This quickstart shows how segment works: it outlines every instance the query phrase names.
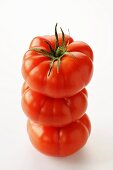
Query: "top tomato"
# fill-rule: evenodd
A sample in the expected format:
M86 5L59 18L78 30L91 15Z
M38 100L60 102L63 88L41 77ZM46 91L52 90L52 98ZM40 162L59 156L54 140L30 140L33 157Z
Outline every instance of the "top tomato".
M41 37L39 36L34 38L31 43L29 49L25 54L23 59L22 72L24 78L27 83L31 89L38 92L51 97L58 98L62 98L72 96L74 95L84 88L89 82L92 76L93 70L93 53L91 49L86 43L78 41L73 41L73 39L68 35L64 34L64 33L61 28L61 30L62 34L58 34L57 31L57 25L56 23L55 31L55 35L49 36L45 36Z

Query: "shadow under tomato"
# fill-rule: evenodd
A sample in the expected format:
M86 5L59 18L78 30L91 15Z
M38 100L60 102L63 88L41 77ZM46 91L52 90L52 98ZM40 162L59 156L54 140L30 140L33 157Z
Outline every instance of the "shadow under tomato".
M57 162L57 160L60 164L62 162L63 163L64 162L66 164L72 164L70 165L75 164L84 164L88 162L89 160L89 155L88 157L89 153L88 155L87 151L88 153L87 148L86 146L77 152L69 156L63 157L49 157L54 160L53 161Z

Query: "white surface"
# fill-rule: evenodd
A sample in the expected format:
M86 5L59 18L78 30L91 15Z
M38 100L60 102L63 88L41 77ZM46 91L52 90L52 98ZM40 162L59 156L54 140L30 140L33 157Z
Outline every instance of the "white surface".
M15 0L0 0L0 170L54 170L100 170L113 169L113 1L111 0L57 0L30 0L19 1ZM53 158L42 155L33 148L28 138L26 130L26 116L23 114L20 103L21 98L20 91L23 80L21 74L21 64L23 55L28 48L28 46L33 37L37 35L50 34L54 34L54 26L57 21L66 33L68 28L70 29L71 35L75 40L81 40L86 42L93 48L94 54L94 66L95 68L93 78L87 88L89 92L89 105L87 111L92 123L92 133L85 147L78 153L66 158Z

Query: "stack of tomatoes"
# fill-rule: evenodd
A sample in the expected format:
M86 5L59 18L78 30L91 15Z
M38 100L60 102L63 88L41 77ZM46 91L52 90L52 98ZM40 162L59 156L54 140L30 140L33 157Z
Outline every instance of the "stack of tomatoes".
M23 60L22 68L22 72L25 82L22 89L22 107L29 119L27 124L27 128L30 139L33 145L40 151L48 155L57 156L66 156L71 154L79 150L86 142L90 134L91 126L90 121L86 113L87 105L87 100L88 96L87 91L85 87L91 79L93 71L93 53L90 47L86 43L79 41L74 41L69 35L65 35L61 27L61 34L57 34L57 23L55 29L55 35L49 36L39 36L34 38L31 43L29 49L25 54Z

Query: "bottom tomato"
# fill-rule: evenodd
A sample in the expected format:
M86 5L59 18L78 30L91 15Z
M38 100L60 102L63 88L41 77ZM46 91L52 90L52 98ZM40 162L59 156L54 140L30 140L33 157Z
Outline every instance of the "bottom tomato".
M55 127L45 126L38 124L34 123L30 120L28 120L27 127L28 132L31 142L36 149L45 154L52 156L67 156L77 151L83 147L87 140L89 136L91 130L91 126L90 121L87 115L85 113L84 116L78 120L74 122L63 127Z

